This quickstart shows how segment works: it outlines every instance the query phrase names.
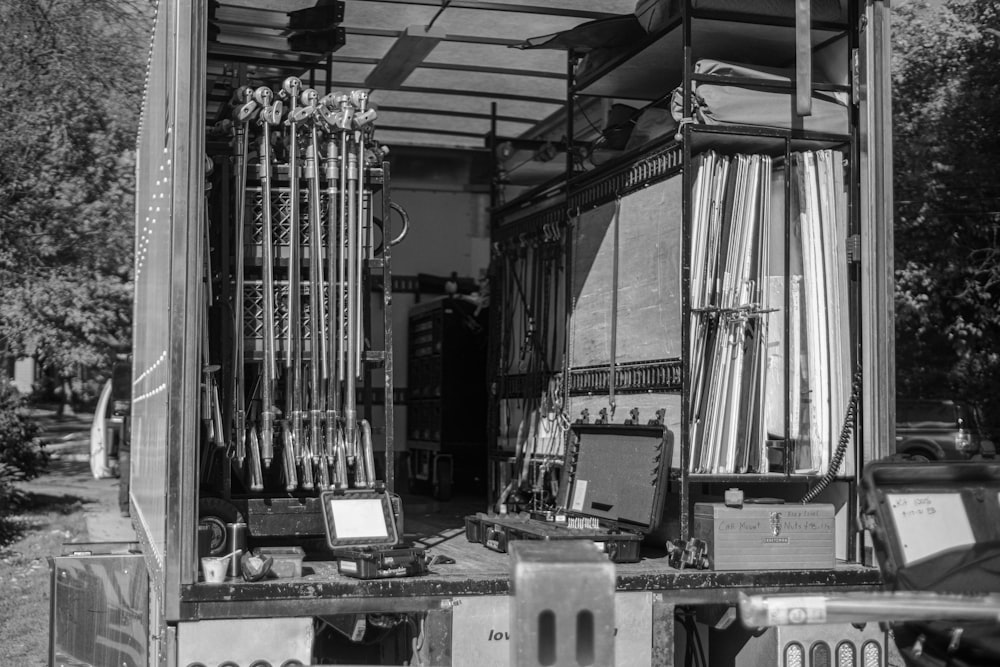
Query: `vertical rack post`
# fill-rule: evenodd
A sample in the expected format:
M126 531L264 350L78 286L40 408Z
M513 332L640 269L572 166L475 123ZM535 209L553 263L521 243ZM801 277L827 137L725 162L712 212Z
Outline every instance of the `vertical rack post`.
M576 58L574 51L570 50L567 56L567 126L566 149L565 218L562 226L564 230L561 249L564 259L565 293L565 309L562 358L561 368L562 372L562 384L561 388L565 409L569 410L571 383L570 331L573 303L573 238L574 228L571 217L579 215L579 209L571 209L573 201L570 184L574 173L573 153L574 117L574 92L576 84L575 74ZM569 451L571 433L567 431L563 443L564 451ZM559 490L560 496L564 496L567 492L561 483Z
M690 452L690 393L691 389L690 320L692 316L690 311L691 231L691 192L694 180L690 171L691 157L691 135L689 127L685 122L680 128L682 135L682 175L681 292L681 357L684 361L681 365L681 411L679 444L680 448L679 521L680 540L689 539L691 514L688 472ZM682 98L683 118L689 117L691 112L690 91L692 65L690 15L690 0L685 0L682 7L683 53Z
M499 491L499 467L502 461L497 455L499 447L499 430L501 419L500 401L504 395L499 382L501 375L499 367L502 356L501 324L503 309L502 298L502 265L503 259L491 244L490 258L488 268L490 292L490 306L493 313L488 322L488 340L499 342L487 346L487 391L490 404L486 417L487 425L486 441L487 451L487 497L493 499ZM497 127L498 104L494 101L490 108L490 133L488 139L490 174L490 239L494 238L498 225L494 216L500 202Z
M569 49L567 57L566 102L567 119L565 144L566 158L567 202L569 198L569 182L572 178L575 170L574 157L574 137L575 133L574 110L575 68L576 55L574 49Z
M390 172L388 162L382 162L383 179L381 191L382 232L383 242L382 259L384 354L384 432L386 468L385 473L386 488L391 493L394 489L394 429L393 339L392 298L392 286L390 264L390 258L392 241L391 222Z
M790 468L792 445L792 421L790 413L790 394L792 390L791 357L791 304L792 300L790 267L791 257L791 144L787 139L784 143L784 158L785 172L783 181L785 206L783 215L784 223L784 277L785 287L784 291L783 318L784 333L783 340L783 354L784 364L783 373L785 390L782 398L784 429L784 439L782 445L782 466L786 475L790 474Z

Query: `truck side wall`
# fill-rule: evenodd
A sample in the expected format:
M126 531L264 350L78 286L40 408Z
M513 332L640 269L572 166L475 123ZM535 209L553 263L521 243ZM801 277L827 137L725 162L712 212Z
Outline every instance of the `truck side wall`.
M889 2L869 0L861 8L861 25L857 74L860 78L860 100L861 228L860 241L862 280L862 355L865 372L862 435L865 461L876 460L890 454L894 443L895 405L895 360L892 168Z
M196 409L199 363L197 355L200 326L200 271L203 187L199 160L203 160L204 44L190 42L204 39L204 6L197 2L160 3L153 33L142 120L137 145L135 303L133 317L134 376L132 389L133 431L131 498L151 580L165 617L176 616L180 582L193 580L194 508L197 500L194 475L184 474L194 456L194 448L183 444L196 442Z

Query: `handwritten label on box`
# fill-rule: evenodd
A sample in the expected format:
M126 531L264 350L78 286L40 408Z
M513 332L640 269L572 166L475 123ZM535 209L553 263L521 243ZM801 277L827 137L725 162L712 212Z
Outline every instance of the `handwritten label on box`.
M957 493L900 493L886 495L903 553L904 564L908 565L941 552L954 548L972 545L976 542L961 495Z

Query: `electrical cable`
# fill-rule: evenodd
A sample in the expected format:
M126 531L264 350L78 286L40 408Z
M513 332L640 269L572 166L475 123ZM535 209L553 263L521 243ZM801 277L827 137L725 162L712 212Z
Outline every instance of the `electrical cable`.
M528 319L534 319L534 314L526 296L523 284L515 269L512 273L514 285L519 295L528 317L525 321L527 323ZM531 342L534 348L541 347L536 335L530 335L526 329L525 342ZM548 362L542 353L543 370L547 373L551 372ZM536 351L543 352L539 349Z
M691 610L685 609L675 611L675 618L685 630L685 667L708 667L709 664L707 660L699 632Z
M424 31L429 31L433 26L436 21L441 15L449 6L451 4L451 0L442 0L442 5L435 14L427 25Z
M829 464L827 471L817 484L810 489L800 501L804 504L809 503L825 489L835 478L841 463L847 451L855 425L855 421L863 377L859 369L853 376L852 389L845 416L838 444Z

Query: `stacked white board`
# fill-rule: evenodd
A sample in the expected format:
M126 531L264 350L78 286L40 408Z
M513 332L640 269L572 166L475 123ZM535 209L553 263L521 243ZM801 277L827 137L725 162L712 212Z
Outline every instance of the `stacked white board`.
M690 445L689 472L716 474L772 471L768 443L788 442L792 445L790 467L796 472L826 472L849 394L848 289L845 236L847 231L842 159L835 151L794 153L790 165L777 165L768 155L722 155L710 150L696 159L692 202L690 306ZM788 247L785 238L785 176L790 179Z

